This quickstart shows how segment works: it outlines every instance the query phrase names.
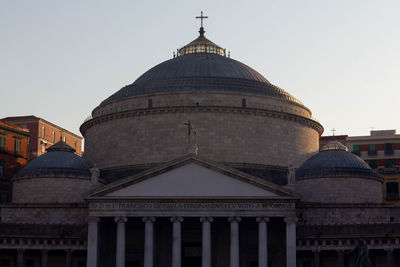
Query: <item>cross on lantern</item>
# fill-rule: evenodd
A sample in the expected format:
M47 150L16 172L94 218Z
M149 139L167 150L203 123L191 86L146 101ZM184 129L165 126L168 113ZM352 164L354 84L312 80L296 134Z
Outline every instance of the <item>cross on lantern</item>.
M203 11L201 11L201 16L196 16L195 18L197 19L201 19L201 27L203 27L203 19L208 18L208 16L203 16Z
M337 130L333 128L333 129L331 130L333 134L333 138L335 135L335 131Z

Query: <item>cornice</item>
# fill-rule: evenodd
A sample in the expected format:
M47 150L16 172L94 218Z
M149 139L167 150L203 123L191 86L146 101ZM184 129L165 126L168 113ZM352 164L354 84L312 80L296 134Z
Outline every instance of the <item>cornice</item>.
M380 176L375 176L367 174L360 173L358 174L338 173L334 174L326 174L302 176L303 177L296 177L296 182L299 181L311 180L316 179L338 178L347 179L358 178L363 179L374 180L383 183L384 179Z
M263 109L251 108L216 106L192 106L194 107L186 106L185 107L179 106L171 107L150 108L133 110L113 113L93 118L83 123L80 128L81 133L84 135L87 129L95 125L114 120L132 117L151 115L156 114L179 113L209 112L212 113L234 113L247 115L262 116L286 120L302 124L314 129L321 135L323 131L323 126L319 123L313 120L301 116L288 113Z

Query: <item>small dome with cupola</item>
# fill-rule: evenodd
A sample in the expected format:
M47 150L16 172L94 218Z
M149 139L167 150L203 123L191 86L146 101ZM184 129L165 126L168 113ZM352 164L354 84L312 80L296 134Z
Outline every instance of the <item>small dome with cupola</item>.
M92 176L90 172L89 166L83 158L75 154L75 150L64 142L61 141L48 148L46 153L33 160L19 172L13 179L13 197L12 201L15 203L83 203L85 193L98 183L92 184Z
M351 203L378 203L382 201L381 185L383 181L382 177L371 169L362 159L348 151L347 147L335 140L333 140L321 148L320 152L316 154L304 162L296 171L296 191L303 195L302 200L306 202Z

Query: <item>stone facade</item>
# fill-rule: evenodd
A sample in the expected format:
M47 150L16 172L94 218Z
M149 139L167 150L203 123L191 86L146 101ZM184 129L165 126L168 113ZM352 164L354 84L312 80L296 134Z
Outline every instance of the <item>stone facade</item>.
M243 100L245 100L245 106L249 108L263 109L280 112L283 112L308 118L311 118L311 111L306 107L300 103L290 102L286 100L264 96L258 96L246 94L227 94L204 92L185 92L184 94L178 93L148 94L150 95L132 97L113 102L96 107L92 113L93 118L99 117L105 115L121 112L145 109L149 108L149 100L151 100L151 108L170 107L206 106L225 107L243 107Z
M101 103L80 128L85 140L85 159L74 154L74 150L62 141L47 149L47 153L32 161L13 179L14 189L13 203L1 206L0 240L1 262L7 260L17 267L27 266L26 261L33 259L31 266L53 266L82 267L82 258L88 267L110 266L179 267L251 267L255 266L290 267L353 267L358 255L353 251L357 244L365 244L371 252L374 267L400 267L400 207L381 204L381 178L359 159L337 144L330 145L318 154L318 140L324 128L311 117L311 111L293 97L244 64L221 56L206 54L216 45L206 39L202 26L200 39L190 44L191 52L202 55L183 55L160 64ZM42 136L46 140L48 132L40 125L43 129ZM93 190L99 181L106 183ZM185 125L190 120L193 129Z
M298 211L299 224L306 225L358 225L379 224L400 223L400 219L399 215L400 209L379 204L341 204L322 204L315 203L311 204L301 204Z
M13 202L16 203L84 203L84 196L92 187L90 178L86 177L72 176L73 177L63 176L59 177L55 176L51 176L47 177L27 177L15 178L13 181Z
M141 111L120 113L103 117L95 118L85 123L81 129L86 137L85 148L85 158L90 162L95 162L100 169L121 166L150 163L158 163L170 161L185 154L187 145L187 127L183 124L189 120L196 126L199 143L199 154L217 162L253 163L277 165L299 165L307 158L318 150L317 141L322 130L317 123L309 119L286 113L276 112L246 108L200 107L180 107L160 109L149 109Z
M327 203L381 203L382 199L382 193L381 188L382 180L378 178L372 178L341 176L343 177L327 177L304 179L296 181L295 189L302 195L302 201L308 202Z
M29 224L33 223L38 225L43 224L51 225L56 224L86 225L88 211L86 205L82 204L56 204L45 204L41 205L35 204L10 204L1 207L1 213L2 223Z

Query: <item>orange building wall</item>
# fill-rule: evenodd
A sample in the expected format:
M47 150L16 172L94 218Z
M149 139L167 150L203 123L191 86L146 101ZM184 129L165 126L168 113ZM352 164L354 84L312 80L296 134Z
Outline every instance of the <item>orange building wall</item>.
M0 135L5 137L5 145L4 149L0 147L0 159L5 168L4 169L4 175L0 179L0 194L2 194L0 197L0 202L6 202L11 201L12 185L10 180L17 171L22 168L27 164L28 160L28 154L29 136L30 134L28 129L25 129L18 126L0 121ZM16 155L14 143L17 138L21 142L20 149L20 153ZM8 193L8 199L4 199L4 193Z
M46 150L49 147L60 140L60 136L66 137L66 143L74 148L74 141L76 141L76 154L82 156L82 137L74 134L64 129L41 118L34 116L20 116L18 117L8 117L1 120L8 122L13 123L25 128L29 129L31 133L28 156L29 161L43 154ZM45 136L43 136L42 128L45 127ZM55 136L54 141L52 134L54 130Z

